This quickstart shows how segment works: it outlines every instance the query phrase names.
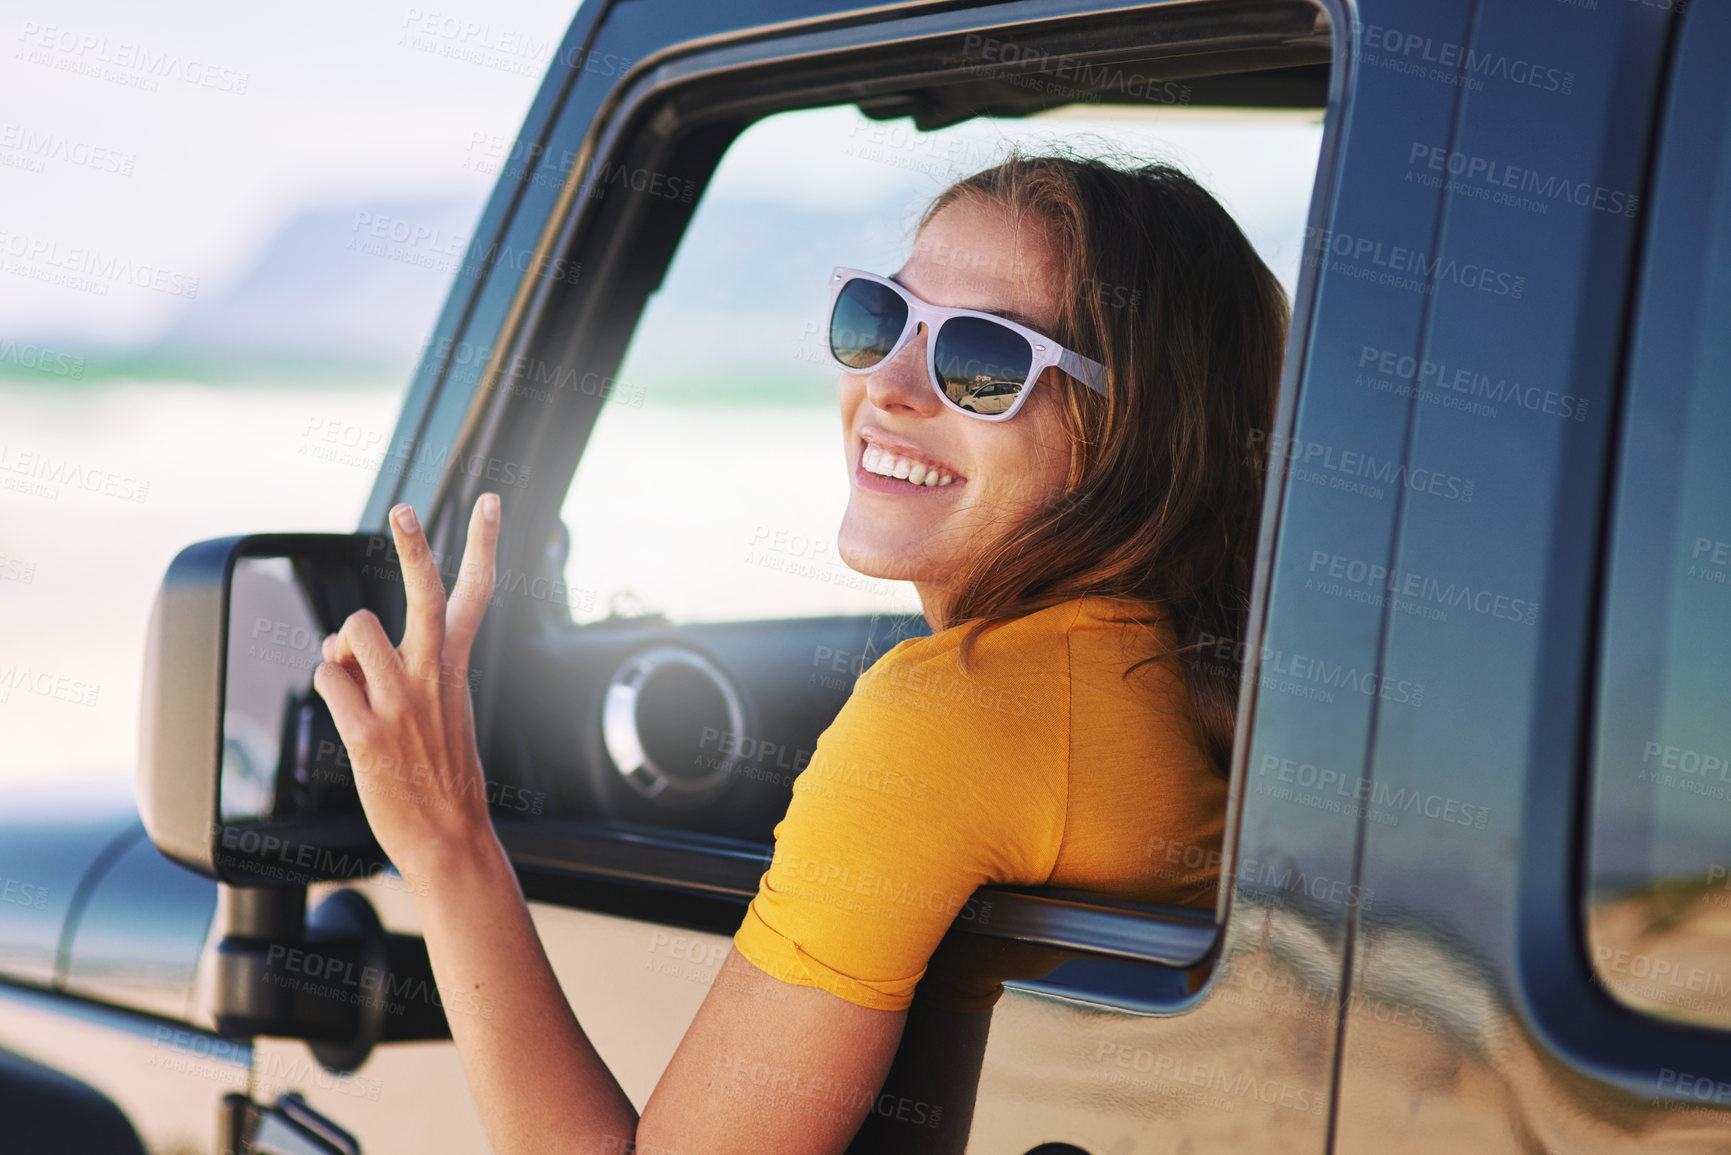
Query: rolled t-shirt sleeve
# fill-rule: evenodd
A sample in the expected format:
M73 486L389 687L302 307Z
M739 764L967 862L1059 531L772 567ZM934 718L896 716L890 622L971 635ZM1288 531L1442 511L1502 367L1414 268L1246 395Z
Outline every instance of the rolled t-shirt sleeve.
M819 987L858 1005L891 1011L907 1007L935 948L978 886L991 883L1040 884L1050 876L1062 837L1068 767L1067 671L1028 653L979 662L970 679L956 669L953 645L939 650L918 638L894 648L863 676L796 781L788 812L775 829L775 853L733 943L758 968L783 981Z

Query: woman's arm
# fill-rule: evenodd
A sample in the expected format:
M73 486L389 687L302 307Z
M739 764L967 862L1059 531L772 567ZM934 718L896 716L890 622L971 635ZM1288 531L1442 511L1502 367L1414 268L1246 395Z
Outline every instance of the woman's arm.
M640 1119L585 1035L554 978L507 859L489 834L486 845L447 854L417 904L440 990L464 992L457 1007L485 1008L485 1013L451 1013L452 1031L495 1152L632 1152L652 1153L763 1152L839 1152L845 1148L877 1094L896 1048L905 1012L875 1011L853 1005L824 991L779 982L730 951L707 997Z
M364 808L380 844L401 871L427 883L415 900L436 980L473 1095L495 1152L618 1152L693 1155L698 1152L840 1152L870 1109L896 1050L906 1012L863 1008L820 989L780 982L731 952L640 1118L575 1019L546 958L515 876L488 817L467 683L469 650L492 591L499 499L489 493L476 506L459 577L448 606L430 550L408 506L397 507L391 518L406 588L408 617L401 645L392 646L375 616L362 610L329 639L315 678L349 750Z

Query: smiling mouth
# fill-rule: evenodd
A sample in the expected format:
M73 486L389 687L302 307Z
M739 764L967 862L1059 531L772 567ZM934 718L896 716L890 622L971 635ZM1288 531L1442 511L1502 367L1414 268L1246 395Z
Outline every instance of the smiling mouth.
M929 466L925 463L882 449L867 441L863 446L859 466L866 472L882 477L907 481L911 484L932 487L946 486L966 480L939 466Z

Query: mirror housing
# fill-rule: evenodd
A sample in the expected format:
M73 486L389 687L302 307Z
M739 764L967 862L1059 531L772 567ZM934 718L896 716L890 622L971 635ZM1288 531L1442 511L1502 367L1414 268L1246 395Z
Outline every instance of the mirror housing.
M167 570L151 611L142 695L137 796L143 823L153 842L171 859L217 881L244 886L304 886L312 882L365 877L387 864L361 810L349 761L327 709L310 684L324 638L357 609L372 609L391 636L401 636L404 588L393 541L373 534L260 534L203 541L180 551Z

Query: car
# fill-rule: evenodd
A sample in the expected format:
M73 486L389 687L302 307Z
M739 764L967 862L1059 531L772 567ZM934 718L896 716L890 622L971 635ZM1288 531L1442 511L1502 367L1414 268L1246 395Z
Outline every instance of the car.
M640 1107L702 1000L768 859L770 831L818 737L875 655L925 628L912 607L839 563L801 483L745 467L756 444L801 447L810 428L756 408L763 364L815 366L796 300L755 327L726 270L795 283L806 271L788 211L750 213L727 188L800 190L804 142L834 137L882 170L951 169L980 125L1181 109L1323 118L1313 178L1267 188L1301 206L1293 313L1276 419L1244 446L1270 463L1253 600L1243 638L1206 638L1196 659L1243 670L1218 905L1204 914L1042 889L983 888L962 907L933 969L1004 976L995 1006L922 999L853 1150L1119 1155L1135 1152L1702 1152L1731 1150L1731 735L1729 402L1723 374L1731 266L1731 11L1677 0L1259 0L583 1L529 112L426 348L355 536L248 536L189 546L159 597L141 747L140 804L6 813L0 858L0 1093L8 1152L467 1151L486 1147L446 1023L491 1008L432 988L405 878L368 849L339 748L288 675L247 701L224 672L303 663L329 618L323 590L391 614L386 511L410 501L448 562L479 493L503 493L499 592L477 645L474 702L492 810L563 988L597 1047ZM902 243L849 217L818 181L806 221L862 266ZM729 1094L822 1093L792 1070L717 1069ZM1194 869L1199 848L1154 842L1131 871ZM704 403L665 418L649 403L685 388ZM301 755L296 778L269 781L270 749ZM735 371L690 375L688 358L720 351ZM810 453L812 476L834 464L831 439Z
M957 391L962 395L956 401L962 408L989 414L1000 412L1007 408L1020 388L1020 382L994 381L983 375L977 375L973 385Z

